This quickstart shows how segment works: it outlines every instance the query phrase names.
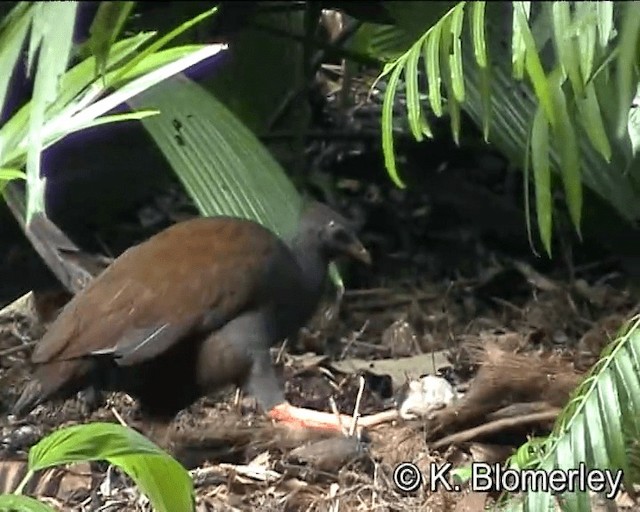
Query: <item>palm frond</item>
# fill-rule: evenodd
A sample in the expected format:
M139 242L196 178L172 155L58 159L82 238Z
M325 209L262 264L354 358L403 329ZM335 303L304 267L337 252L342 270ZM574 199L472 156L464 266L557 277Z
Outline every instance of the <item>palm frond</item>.
M485 140L500 144L508 131L520 130L519 142L507 153L523 155L528 152L533 162L534 176L549 163L550 170L561 176L570 217L579 235L582 215L582 183L586 183L629 219L637 218L637 207L620 205L622 196L629 195L628 179L617 175L629 137L626 131L622 140L613 141L610 136L621 121L627 128L632 87L639 75L636 64L640 53L637 45L640 23L640 5L623 6L613 2L554 2L538 5L527 2L512 2L511 46L509 50L511 65L504 85L497 81L496 72L502 73L507 52L486 37L486 28L503 26L503 7L490 7L484 2L458 2L410 46L385 67L381 77L388 75L391 83L386 87L382 120L382 145L388 173L396 185L403 186L393 152L393 108L401 80L406 82L406 108L409 131L420 142L425 134L429 137L428 116L441 117L445 111L450 115L453 138L458 142L460 135L460 109L465 109L482 128ZM538 227L546 252L551 255L552 204L549 191L537 191L538 185L551 188L551 180L546 179L535 181L538 215ZM496 110L506 110L504 95L531 88L531 111L509 111L510 119L496 123ZM527 136L534 121L538 135L542 126L548 126L549 134L546 145ZM397 36L392 39L389 28L385 27L385 39L391 47L401 42L402 27L396 27ZM615 63L618 70L614 84L601 72ZM616 12L625 9L620 31L616 32ZM419 69L424 69L426 77L421 95ZM490 125L496 125L500 134L490 137ZM620 98L620 105L611 105L612 97ZM492 98L492 90L501 94L497 101ZM604 174L608 165L612 176Z
M539 450L527 461L525 456L517 461L519 467L535 467L546 470L579 468L582 463L588 468L610 469L614 471L622 470L624 484L628 488L637 481L638 469L638 457L637 434L640 430L640 315L631 320L621 332L620 336L605 349L603 356L574 393L573 397L557 421L553 431L542 446L542 455ZM589 510L589 497L585 492L564 493L561 498L564 509L578 511ZM525 499L525 508L532 511L547 510L552 498L549 494L541 492L529 492ZM520 453L531 453L526 446L520 449ZM516 464L516 458L512 457L512 463Z

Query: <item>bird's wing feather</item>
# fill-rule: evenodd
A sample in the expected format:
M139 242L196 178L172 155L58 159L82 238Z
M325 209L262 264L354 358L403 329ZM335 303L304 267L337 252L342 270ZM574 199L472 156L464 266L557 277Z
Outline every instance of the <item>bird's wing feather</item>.
M277 254L286 258L291 255L273 234L256 224L226 219L213 218L192 220L175 225L149 240L128 250L72 300L64 309L34 351L31 359L36 363L70 359L98 354L113 354L123 364L131 364L157 356L193 329L214 330L264 299L270 263Z
M165 323L157 327L153 327L128 330L124 336L119 340L116 346L95 350L89 355L108 355L114 357L117 363L122 366L127 366L134 365L158 356L167 350L179 339L186 335L191 329L192 322L188 321L180 324L169 324Z

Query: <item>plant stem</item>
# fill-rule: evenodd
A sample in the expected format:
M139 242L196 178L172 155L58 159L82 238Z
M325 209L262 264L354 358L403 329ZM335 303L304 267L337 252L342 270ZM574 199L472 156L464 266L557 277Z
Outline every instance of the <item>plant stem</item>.
M28 470L27 474L25 476L20 483L16 489L13 494L20 495L21 495L23 490L27 483L31 478L33 476L34 472L33 470Z

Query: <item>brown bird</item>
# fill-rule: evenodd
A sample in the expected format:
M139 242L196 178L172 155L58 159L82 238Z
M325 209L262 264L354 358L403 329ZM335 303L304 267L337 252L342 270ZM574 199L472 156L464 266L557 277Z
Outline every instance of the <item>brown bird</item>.
M167 420L202 396L227 384L242 385L273 418L316 428L340 428L334 414L293 407L286 400L271 363L269 348L277 342L296 333L309 319L316 309L326 281L328 263L339 256L349 256L368 264L371 258L346 220L324 205L313 203L304 212L295 235L288 246L268 229L252 221L229 217L198 218L175 224L144 242L127 250L67 304L33 352L34 375L14 407L14 414L21 415L46 400L68 397L82 389L123 391L138 399L142 411L151 418Z

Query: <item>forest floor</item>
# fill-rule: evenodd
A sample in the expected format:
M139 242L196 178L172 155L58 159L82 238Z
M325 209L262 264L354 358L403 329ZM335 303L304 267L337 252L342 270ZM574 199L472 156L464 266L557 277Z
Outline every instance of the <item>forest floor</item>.
M238 400L234 390L201 400L176 418L171 442L177 456L193 468L198 510L321 510L342 511L479 510L499 497L495 494L468 491L429 490L424 486L412 493L401 493L393 482L393 470L400 462L414 462L426 475L430 465L451 461L456 468L475 462L503 462L528 436L547 434L560 407L622 323L635 312L636 301L616 263L605 259L572 266L558 265L537 271L529 261L488 246L479 238L454 229L434 230L419 202L411 205L402 198L397 204L388 201L387 212L400 208L417 222L367 223L362 236L374 255L374 267L345 274L346 292L339 302L329 297L308 328L273 354L285 382L286 397L295 404L331 412L331 401L341 413L352 415L360 391L358 412L363 417L397 408L407 396L408 383L426 374L440 375L464 395L459 400L419 418L390 420L365 430L360 440L337 436L321 439L275 426L253 410L249 399ZM136 406L127 395L110 394L105 406L88 415L80 400L43 405L19 422L8 417L8 410L30 375L27 360L30 348L67 298L63 293L35 292L17 302L9 301L0 314L0 482L3 492L11 492L25 473L27 448L60 426L99 420L139 425ZM147 510L149 506L126 477L102 463L80 464L36 474L25 491L63 510ZM0 255L18 280L27 259L38 258L24 241L17 241ZM616 498L620 510L632 505L624 492ZM414 230L416 223L425 225L429 235Z

